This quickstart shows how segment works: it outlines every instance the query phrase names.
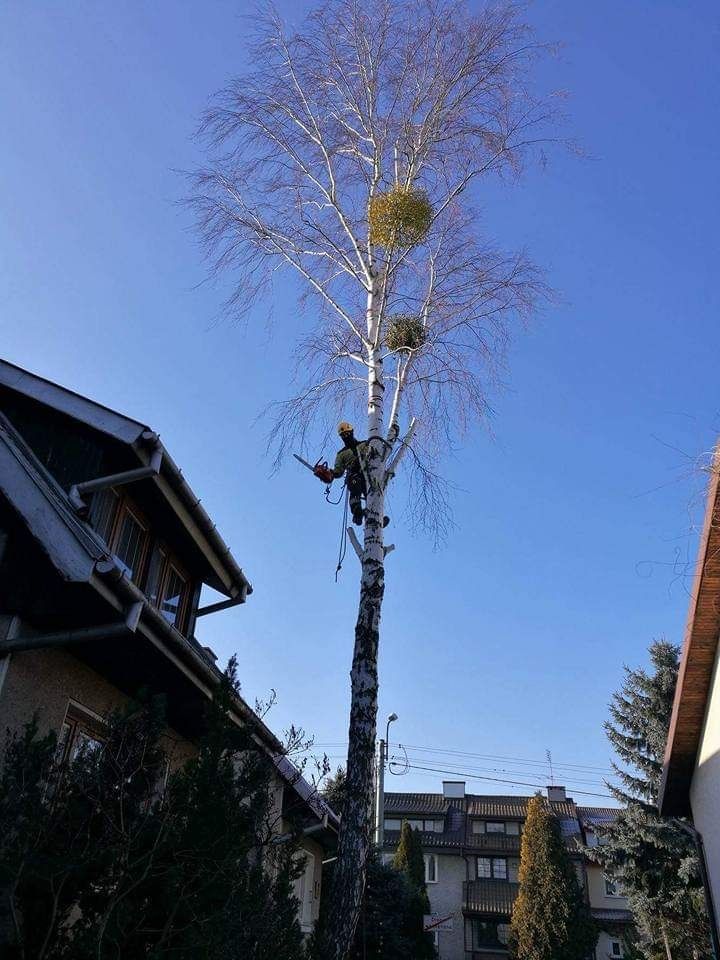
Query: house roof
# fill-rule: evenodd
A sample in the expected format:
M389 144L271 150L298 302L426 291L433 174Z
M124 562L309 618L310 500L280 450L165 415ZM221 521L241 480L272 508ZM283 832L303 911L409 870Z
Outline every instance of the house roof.
M594 919L599 921L603 921L607 923L615 923L624 924L633 922L633 916L631 910L615 909L591 908L591 914Z
M588 826L603 825L614 822L617 817L619 812L619 808L605 807L577 807L578 814L580 819L583 824Z
M446 799L442 794L424 793L385 793L385 812L427 814L445 814L451 803L462 805L462 801Z
M8 419L0 412L0 491L34 540L38 544L62 579L68 582L85 583L95 588L107 599L109 590L116 595L115 606L121 610L131 601L144 598L110 556L104 543L94 530L77 516L68 495L41 463ZM222 676L214 661L196 640L186 637L159 614L154 613L151 604L145 603L136 630L154 640L160 637L171 661L178 656L198 682L200 689L214 689ZM337 816L283 753L283 745L240 695L234 697L234 707L239 718L249 725L266 750L283 781L295 791L317 818L336 830L339 822Z
M705 517L698 553L681 658L664 760L659 796L659 808L663 815L686 815L690 813L689 792L698 754L717 651L720 631L720 505L719 495L720 465L720 447L715 452L708 491Z
M222 593L241 602L253 588L194 492L156 434L144 424L4 360L0 360L0 386L40 403L85 425L123 444L130 450L140 466L148 466L150 462L149 440L162 451L160 473L152 479L180 521L205 556L209 571L208 583ZM80 477L78 483L95 478Z

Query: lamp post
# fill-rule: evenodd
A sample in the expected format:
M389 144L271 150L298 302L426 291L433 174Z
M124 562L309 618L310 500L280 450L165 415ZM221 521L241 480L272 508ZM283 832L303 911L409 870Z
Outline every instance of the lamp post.
M385 767L388 757L389 729L390 724L398 719L397 713L392 712L387 719L385 740L380 739L378 746L376 785L375 822L375 841L377 849L381 850L384 844L384 777Z

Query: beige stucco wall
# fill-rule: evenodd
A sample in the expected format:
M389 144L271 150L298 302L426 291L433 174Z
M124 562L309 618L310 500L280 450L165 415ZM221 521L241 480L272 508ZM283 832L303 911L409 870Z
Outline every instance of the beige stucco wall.
M720 910L720 646L716 656L696 767L691 784L690 797L694 825L703 837L708 873L717 917Z
M592 908L599 909L625 910L629 909L627 898L623 896L615 897L607 896L605 892L605 879L603 869L598 864L588 863L586 867L589 902Z
M74 701L99 717L103 717L127 703L128 698L96 672L64 650L58 648L18 652L0 660L0 733L0 752L5 742L4 731L20 729L37 713L41 735L52 730L59 734L70 700ZM164 745L170 756L172 767L180 765L193 754L194 747L173 730L168 728L168 739Z

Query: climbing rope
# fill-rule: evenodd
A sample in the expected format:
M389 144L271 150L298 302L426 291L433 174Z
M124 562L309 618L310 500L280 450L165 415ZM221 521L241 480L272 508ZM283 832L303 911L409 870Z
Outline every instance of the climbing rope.
M349 492L345 483L344 489L345 495L345 499L341 532L339 549L338 562L335 573L335 581L337 584L339 572L341 571L346 553L347 545L347 522L348 512ZM333 502L329 500L327 502Z

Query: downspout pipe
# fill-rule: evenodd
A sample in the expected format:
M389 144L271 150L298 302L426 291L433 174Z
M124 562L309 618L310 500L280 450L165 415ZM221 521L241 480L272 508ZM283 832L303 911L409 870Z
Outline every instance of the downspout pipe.
M83 515L87 513L89 507L83 498L87 495L111 487L124 485L144 479L154 477L159 474L163 456L163 448L158 438L151 454L150 462L147 466L100 477L73 485L69 492L69 497L76 510Z
M133 604L128 610L125 620L121 622L114 622L95 626L30 636L21 636L0 641L0 655L52 647L61 647L73 644L85 643L96 640L110 639L130 634L136 630L142 608L141 604Z

